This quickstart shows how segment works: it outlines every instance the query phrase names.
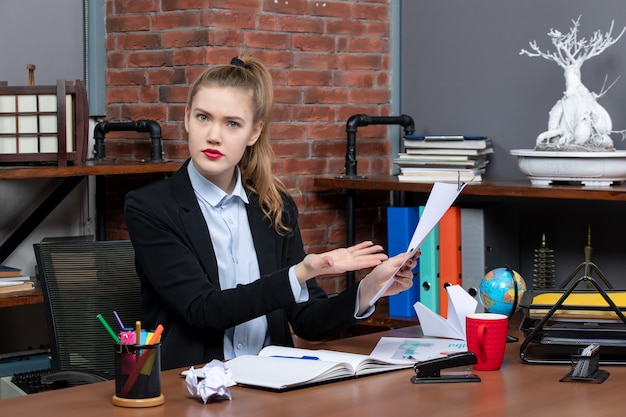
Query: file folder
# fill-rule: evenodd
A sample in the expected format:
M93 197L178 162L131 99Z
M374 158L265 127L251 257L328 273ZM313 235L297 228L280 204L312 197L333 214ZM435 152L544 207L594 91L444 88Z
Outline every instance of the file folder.
M419 218L419 207L387 207L388 254L390 257L405 252L410 243L414 231L417 225ZM389 297L389 312L390 316L403 317L415 317L416 315L413 304L419 300L419 262L413 270L414 278L414 284L412 288L403 292Z
M439 223L432 230L421 246L421 255L419 259L419 294L420 302L434 312L439 314L439 282L438 278L439 270L439 252L438 248L439 242ZM419 209L421 214L425 207L420 205Z

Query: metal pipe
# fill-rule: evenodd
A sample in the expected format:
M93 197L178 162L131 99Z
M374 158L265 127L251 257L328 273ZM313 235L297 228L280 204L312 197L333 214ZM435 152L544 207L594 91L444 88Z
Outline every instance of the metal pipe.
M113 131L128 131L145 132L149 133L151 140L151 161L163 161L163 156L162 145L161 141L162 137L161 130L159 123L153 120L141 120L134 122L109 122L103 121L96 124L94 128L94 159L101 160L105 158L105 149L104 140L107 133Z
M409 115L391 116L370 116L363 114L355 114L349 118L346 125L347 139L347 148L345 166L345 173L344 177L357 177L356 146L356 134L358 127L362 126L386 124L399 125L404 126L405 135L410 135L414 133L415 129L413 120Z

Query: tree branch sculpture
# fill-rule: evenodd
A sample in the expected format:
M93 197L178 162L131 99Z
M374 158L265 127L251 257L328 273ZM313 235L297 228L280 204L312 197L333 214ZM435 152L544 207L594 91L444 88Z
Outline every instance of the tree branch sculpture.
M519 54L531 57L540 57L554 62L564 70L565 84L566 89L562 97L550 110L547 130L538 135L534 150L581 151L615 151L610 134L621 133L623 139L626 131L613 131L611 116L596 100L605 94L612 85L598 93L590 92L581 82L581 67L586 60L598 55L619 40L626 30L625 26L616 38L612 36L614 21L607 32L595 31L589 40L585 38L578 39L580 16L576 20L572 20L573 24L569 32L564 34L553 28L547 33L557 51L551 52L542 52L535 41L529 42L531 51L522 49Z

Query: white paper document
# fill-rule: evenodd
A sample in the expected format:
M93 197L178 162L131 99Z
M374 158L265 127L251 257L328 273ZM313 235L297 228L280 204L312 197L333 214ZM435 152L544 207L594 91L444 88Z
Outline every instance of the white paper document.
M395 271L387 282L370 301L370 306L375 304L393 283L395 275L406 263L410 259L415 255L427 237L459 195L465 185L464 183L459 186L458 184L436 182L434 184L408 247L406 252L410 252L404 263Z
M464 340L428 337L412 338L382 337L369 356L380 360L413 363L443 357L453 354L467 351L467 346Z
M447 319L434 312L419 301L414 304L414 308L416 312L422 331L425 336L429 336L459 339L466 340L466 316L475 313L478 302L459 285L452 285L447 287L448 299L448 317Z

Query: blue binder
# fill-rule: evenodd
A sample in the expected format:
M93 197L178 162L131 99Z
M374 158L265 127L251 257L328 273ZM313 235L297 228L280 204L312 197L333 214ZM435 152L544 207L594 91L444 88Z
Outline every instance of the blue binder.
M419 218L419 207L388 207L387 212L388 242L388 255L391 257L406 251L413 235ZM417 317L412 305L419 300L419 262L413 270L414 276L414 284L412 288L401 293L389 297L389 312L390 316L401 317Z
M437 224L426 238L423 243L420 249L421 255L419 259L420 275L419 283L420 301L433 312L439 313L439 251L438 247L439 243L439 225ZM424 206L420 206L420 214L423 212Z

